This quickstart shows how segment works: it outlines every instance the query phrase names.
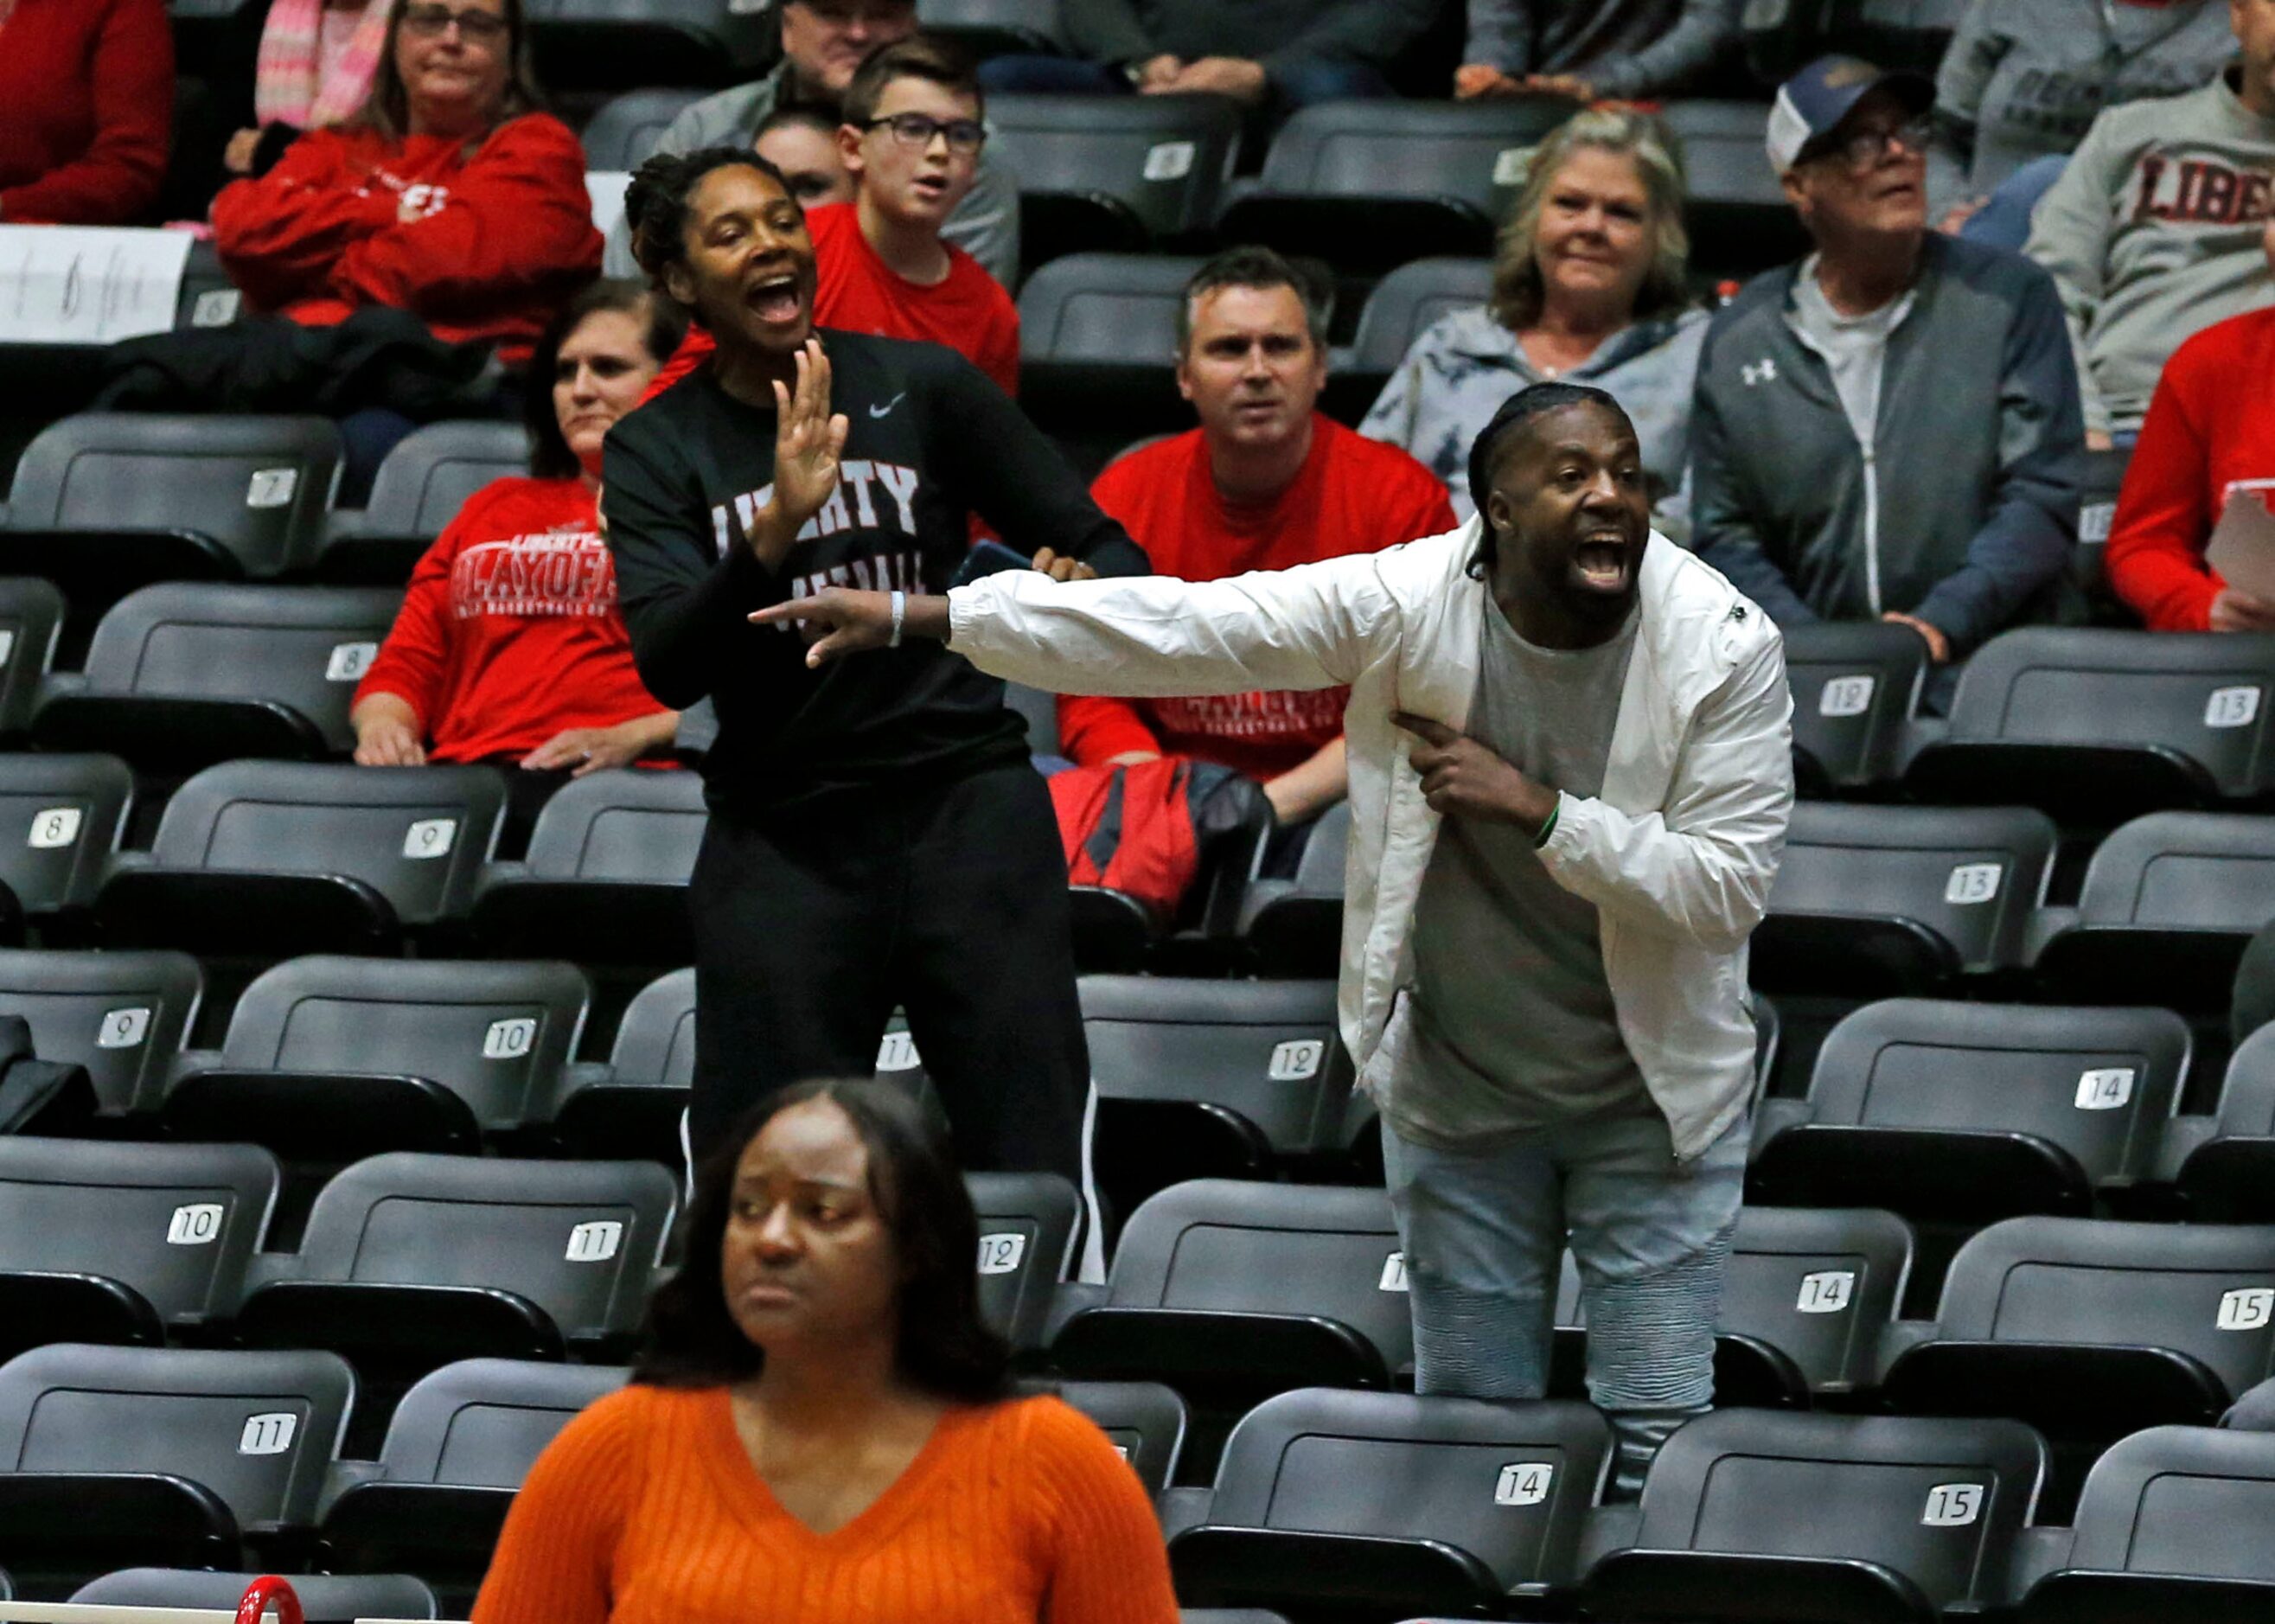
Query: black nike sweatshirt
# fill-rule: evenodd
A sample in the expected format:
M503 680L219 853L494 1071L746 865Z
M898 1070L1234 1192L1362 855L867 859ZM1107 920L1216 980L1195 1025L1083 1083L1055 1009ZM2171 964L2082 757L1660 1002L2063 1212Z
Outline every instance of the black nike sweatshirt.
M748 624L750 611L829 585L942 593L964 556L975 511L1023 556L1046 547L1081 557L1107 576L1147 573L1145 555L1091 499L1081 480L1010 399L959 355L941 346L825 329L820 335L833 369L833 407L850 419L837 492L802 532L779 573L766 570L744 539L751 517L771 498L776 415L729 397L707 365L613 427L605 448L601 507L624 612L641 677L658 700L677 709L712 698L720 730L705 764L707 800L718 813L809 812L839 794L943 782L1025 756L1022 722L1001 705L1003 687L936 643L920 640L811 670L794 630Z

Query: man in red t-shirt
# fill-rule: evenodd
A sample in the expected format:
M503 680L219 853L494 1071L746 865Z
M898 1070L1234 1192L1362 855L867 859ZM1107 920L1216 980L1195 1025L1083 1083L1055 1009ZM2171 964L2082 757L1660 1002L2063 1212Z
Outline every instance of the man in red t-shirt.
M981 94L968 69L935 42L915 36L880 49L864 62L846 90L837 139L844 167L856 184L854 200L807 211L818 278L814 306L816 325L886 336L935 342L960 351L1009 395L1017 395L1019 345L1018 315L1010 296L966 251L943 239L941 230L974 185L985 132ZM676 381L714 348L709 333L698 327L648 390L648 399Z
M1201 427L1122 457L1098 476L1092 495L1145 548L1158 572L1197 582L1374 550L1457 527L1442 483L1402 449L1364 438L1314 410L1326 377L1325 301L1295 267L1268 249L1243 246L1217 255L1194 274L1180 308L1178 384ZM1130 700L1066 696L1058 704L1062 750L1082 767L1124 764L1170 752L1228 765L1260 781L1283 827L1305 822L1347 794L1342 688L1316 691L1254 692L1223 698Z

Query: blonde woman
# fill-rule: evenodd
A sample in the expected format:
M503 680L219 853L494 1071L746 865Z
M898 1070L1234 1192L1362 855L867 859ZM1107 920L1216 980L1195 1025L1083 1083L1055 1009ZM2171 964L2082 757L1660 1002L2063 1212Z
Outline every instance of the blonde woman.
M1682 171L1672 137L1654 117L1621 111L1588 110L1573 117L1541 143L1510 218L1499 235L1490 302L1441 318L1417 339L1360 427L1362 434L1403 448L1441 478L1461 517L1470 516L1466 461L1476 435L1510 395L1534 383L1556 381L1592 384L1614 395L1635 425L1660 529L1681 540L1688 530L1682 484L1693 381L1708 316L1691 305L1687 288Z

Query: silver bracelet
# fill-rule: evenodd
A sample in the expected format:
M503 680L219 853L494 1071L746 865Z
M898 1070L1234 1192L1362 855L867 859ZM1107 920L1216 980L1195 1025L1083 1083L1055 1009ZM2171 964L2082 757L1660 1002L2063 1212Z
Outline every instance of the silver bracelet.
M893 589L890 593L890 607L891 617L890 634L887 647L896 648L902 645L906 604L906 593L900 589Z

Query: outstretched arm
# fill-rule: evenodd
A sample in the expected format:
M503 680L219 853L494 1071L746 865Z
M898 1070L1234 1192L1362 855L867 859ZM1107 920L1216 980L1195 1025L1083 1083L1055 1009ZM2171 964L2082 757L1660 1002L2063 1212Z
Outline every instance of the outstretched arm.
M1150 577L1060 583L1038 571L1003 571L942 596L907 595L901 601L900 637L943 640L982 670L1040 688L1118 696L1205 695L1260 689L1314 689L1345 684L1372 660L1374 644L1394 630L1394 608L1373 555L1356 555L1274 572L1258 572L1206 584ZM760 610L750 617L757 623L802 623L813 641L806 657L812 665L893 642L894 594L833 588Z

